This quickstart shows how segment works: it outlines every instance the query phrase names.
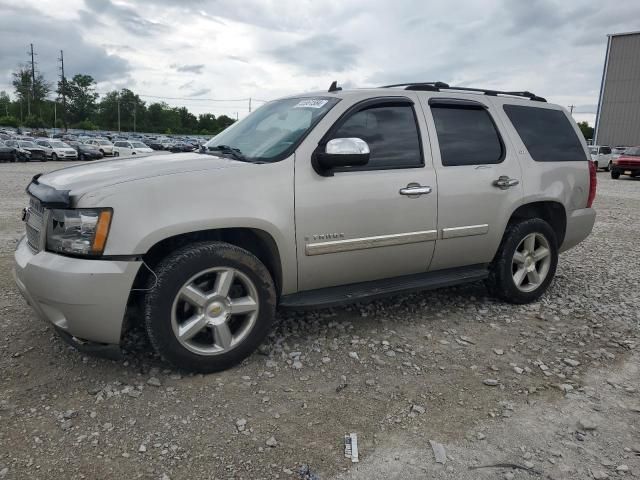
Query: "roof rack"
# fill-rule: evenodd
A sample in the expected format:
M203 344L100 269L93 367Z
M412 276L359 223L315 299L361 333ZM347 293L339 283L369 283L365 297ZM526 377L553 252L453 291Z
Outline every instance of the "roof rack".
M457 91L482 93L486 95L493 96L503 95L521 97L527 98L533 101L546 102L546 99L538 96L530 92L526 91L514 92L516 91L504 91L474 88L449 86L447 83L436 81L438 82L418 82L395 84L382 86L382 88L405 87L405 90L428 91L433 91L452 90Z

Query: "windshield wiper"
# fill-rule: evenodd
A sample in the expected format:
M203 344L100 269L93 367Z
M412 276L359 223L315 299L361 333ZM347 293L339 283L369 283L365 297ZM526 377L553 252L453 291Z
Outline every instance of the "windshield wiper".
M227 154L231 155L234 159L245 162L251 162L241 153L240 149L231 147L227 145L218 145L213 147L207 147L208 151L219 151L223 153L223 154Z

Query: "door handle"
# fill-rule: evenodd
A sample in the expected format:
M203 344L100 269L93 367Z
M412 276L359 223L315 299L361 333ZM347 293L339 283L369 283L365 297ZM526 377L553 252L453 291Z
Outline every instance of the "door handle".
M519 180L517 179L510 178L507 176L500 176L498 179L493 181L493 185L503 190L510 188L519 184Z
M410 183L405 187L400 189L399 192L400 195L411 196L418 196L431 193L432 189L430 186L423 186L417 183Z

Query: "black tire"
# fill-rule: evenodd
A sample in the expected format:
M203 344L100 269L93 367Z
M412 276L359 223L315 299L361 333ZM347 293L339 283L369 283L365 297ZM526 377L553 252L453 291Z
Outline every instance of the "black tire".
M604 169L604 171L609 172L611 169L612 165L612 161L610 160L607 165Z
M132 156L137 154L135 153L137 152L132 152L131 156L132 154Z
M57 161L58 159L58 158L57 154L53 153L52 152L51 160L53 161Z
M144 298L144 315L146 330L153 347L164 359L178 368L204 373L209 373L227 369L239 363L253 352L262 342L267 335L275 317L276 295L274 284L269 272L260 260L249 252L233 245L221 242L200 242L181 248L164 259L153 269L158 279L155 285L151 284L152 289ZM202 272L214 267L228 267L239 271L248 277L255 287L258 298L258 312L255 322L244 338L236 345L225 352L209 355L195 353L181 344L174 333L172 325L172 310L179 291L190 279Z
M116 150L113 154L114 157L119 157L119 152L117 151Z
M612 179L619 179L620 175L620 172L614 169L610 171L610 174Z
M79 156L79 160L82 161L86 161L86 158L84 154L82 152Z
M535 301L543 295L554 278L558 260L558 252L557 239L554 231L548 223L538 217L508 224L499 249L490 267L490 272L487 285L491 294L507 302L517 304L523 304ZM547 240L550 252L550 262L547 274L538 287L531 291L523 291L517 287L513 277L514 273L512 262L516 249L525 237L533 233L540 234Z
M596 172L598 171L599 167L597 160L596 162L595 160L594 164Z

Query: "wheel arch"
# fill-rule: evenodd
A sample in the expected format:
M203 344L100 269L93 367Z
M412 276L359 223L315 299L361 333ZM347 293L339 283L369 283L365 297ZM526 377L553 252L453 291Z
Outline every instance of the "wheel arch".
M539 218L549 223L555 234L558 244L558 249L563 244L566 232L567 220L566 209L562 203L555 201L537 201L521 205L513 211L509 219L508 224L532 218Z
M255 228L231 227L233 228L219 228L195 231L177 234L158 241L154 244L141 256L148 268L141 268L134 282L134 288L145 288L148 280L151 275L150 271L165 257L180 248L191 243L205 241L222 241L240 247L254 254L265 266L271 275L275 285L278 297L281 293L283 282L283 268L279 249L275 240L268 232Z

